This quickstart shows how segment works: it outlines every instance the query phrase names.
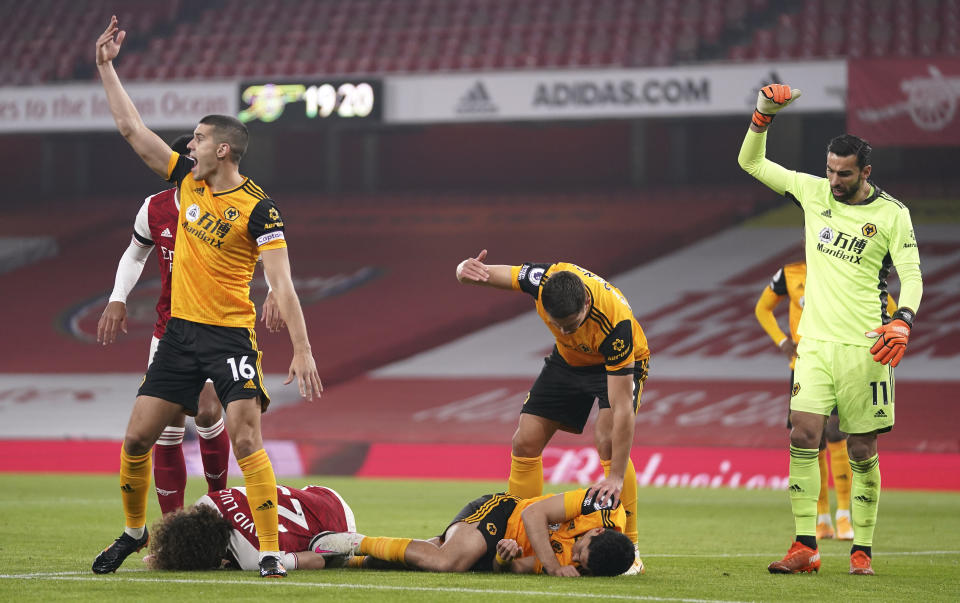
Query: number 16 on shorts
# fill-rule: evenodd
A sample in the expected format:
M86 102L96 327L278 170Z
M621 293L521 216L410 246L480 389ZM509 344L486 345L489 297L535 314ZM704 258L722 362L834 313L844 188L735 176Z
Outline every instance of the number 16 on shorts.
M242 379L247 380L254 378L256 375L256 370L254 366L250 364L248 356L241 356L234 358L232 357L225 359L231 370L234 382Z

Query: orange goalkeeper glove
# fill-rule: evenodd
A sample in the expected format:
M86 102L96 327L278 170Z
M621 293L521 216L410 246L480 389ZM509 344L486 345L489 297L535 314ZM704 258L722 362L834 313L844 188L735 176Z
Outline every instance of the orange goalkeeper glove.
M801 96L802 92L798 89L791 89L789 85L781 84L772 84L762 88L759 92L756 108L753 114L752 120L753 124L760 128L769 126L773 119L776 113Z
M888 364L892 367L896 367L904 355L909 338L913 317L913 311L901 307L894 313L892 321L864 334L869 338L876 338L877 340L869 351L873 354L874 360L884 365Z

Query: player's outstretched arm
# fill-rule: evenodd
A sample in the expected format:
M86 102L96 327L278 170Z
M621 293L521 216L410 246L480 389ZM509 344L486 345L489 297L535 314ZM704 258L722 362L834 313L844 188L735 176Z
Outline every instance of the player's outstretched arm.
M119 28L117 17L113 15L106 29L99 37L96 44L96 63L106 94L109 106L119 131L151 170L165 178L169 177L167 170L172 151L162 139L146 127L134 104L124 89L114 68L113 61L118 55L126 33Z
M775 84L763 87L758 94L757 106L753 114L750 127L747 133L738 156L738 162L742 169L779 194L784 195L790 179L790 171L766 158L766 131L773 119L774 115L801 95L801 91L782 84Z
M549 524L560 523L568 520L565 507L563 494L558 494L532 504L521 512L521 517L527 535L536 556L543 568L544 572L552 576L580 577L578 570L573 565L561 565L554 553L550 541L548 528Z
M607 374L607 386L612 418L610 426L611 444L611 461L609 474L592 485L588 491L588 496L596 499L598 503L616 508L620 502L626 470L634 437L635 422L636 418L633 409L633 374L621 375L613 375ZM632 363L624 368L633 368Z
M464 260L457 266L456 273L457 280L463 284L473 284L509 290L512 289L510 266L502 265L488 265L483 262L487 255L487 250L483 249L476 258L468 258Z
M286 323L293 347L294 353L285 385L297 378L300 395L311 400L315 397L319 397L323 389L313 356L301 307L292 282L288 253L286 247L263 250L261 255L265 274L273 288L282 319Z

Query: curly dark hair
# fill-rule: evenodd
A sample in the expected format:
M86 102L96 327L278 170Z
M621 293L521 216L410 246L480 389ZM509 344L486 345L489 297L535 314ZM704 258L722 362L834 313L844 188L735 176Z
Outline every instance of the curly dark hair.
M579 277L570 271L558 271L546 279L541 289L541 301L544 308L549 315L555 319L562 319L580 312L586 303L586 291L583 283Z
M624 534L611 529L607 529L602 532L593 536L588 547L589 551L587 569L591 576L619 576L629 569L635 559L635 549L631 540Z
M205 505L194 505L187 508L166 514L151 527L149 549L154 558L151 565L156 569L185 571L216 569L220 567L226 553L232 529L230 522L222 517L216 509Z

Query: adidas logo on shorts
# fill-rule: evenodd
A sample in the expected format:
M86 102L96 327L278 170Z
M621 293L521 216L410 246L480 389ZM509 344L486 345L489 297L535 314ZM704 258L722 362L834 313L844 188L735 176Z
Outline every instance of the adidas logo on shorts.
M884 412L883 409L879 409L874 415L874 418L887 418L887 416Z

